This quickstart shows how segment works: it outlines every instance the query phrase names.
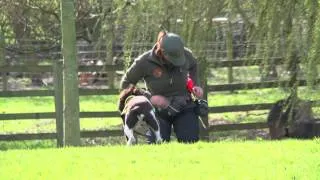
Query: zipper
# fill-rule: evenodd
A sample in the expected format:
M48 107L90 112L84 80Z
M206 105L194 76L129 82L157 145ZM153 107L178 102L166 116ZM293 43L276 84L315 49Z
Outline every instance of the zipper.
M173 86L173 77L174 73L175 73L173 68L167 67L166 66L167 73L168 71L169 79L169 85L172 86Z
M173 76L175 73L176 69L171 69L173 70L169 73L170 75L170 86L174 85L173 84ZM180 66L179 70L180 74L182 72L182 68ZM168 72L169 72L169 71L168 70Z

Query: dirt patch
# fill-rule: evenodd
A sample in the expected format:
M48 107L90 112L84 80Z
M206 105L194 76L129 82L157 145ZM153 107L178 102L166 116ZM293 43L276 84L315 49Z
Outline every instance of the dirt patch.
M208 121L208 122L210 126L217 125L225 124L229 124L233 123L229 121L224 119L212 119Z

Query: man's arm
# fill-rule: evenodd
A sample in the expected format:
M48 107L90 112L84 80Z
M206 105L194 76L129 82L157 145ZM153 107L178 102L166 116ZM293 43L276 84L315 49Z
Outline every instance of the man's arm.
M196 97L201 98L203 95L203 90L200 86L199 76L198 71L198 66L197 61L192 54L192 52L188 49L186 49L186 54L189 60L189 69L188 67L189 74L189 78L192 80L193 84L192 92Z
M189 76L192 80L195 86L198 86L200 81L199 82L198 70L198 66L197 61L190 50L186 48L185 47L186 55L186 56L189 60L189 66L188 68Z
M136 59L132 64L127 70L125 74L123 76L120 85L120 89L124 89L130 86L130 84L135 85L136 85L138 81L142 79L144 75L144 71L143 64L141 61L141 59Z

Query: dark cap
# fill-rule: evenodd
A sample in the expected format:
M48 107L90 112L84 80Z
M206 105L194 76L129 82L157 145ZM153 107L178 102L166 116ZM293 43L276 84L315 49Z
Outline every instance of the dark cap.
M176 34L172 33L167 33L163 38L160 43L160 46L163 51L163 53L167 60L173 64L175 66L181 66L185 64L184 45L184 44L180 36Z

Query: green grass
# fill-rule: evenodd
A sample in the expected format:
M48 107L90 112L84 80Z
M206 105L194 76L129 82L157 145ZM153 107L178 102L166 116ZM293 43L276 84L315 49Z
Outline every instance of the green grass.
M12 150L16 150L20 149L24 150L29 149L38 149L53 148L57 147L57 143L56 140L27 140L23 141L7 141L9 142L4 141L0 142L0 151ZM2 153L1 151L0 153Z
M0 98L0 113L24 113L47 112L54 112L55 110L53 97L19 97L15 98ZM55 119L43 119L41 120L20 120L0 121L0 133L19 133L26 132L30 133L45 132L54 132L56 127L55 126ZM79 101L80 101L80 112L87 111L85 112L96 111L116 111L117 107L117 96L81 96ZM82 118L80 122L81 129L84 130L105 129L110 128L108 129L116 128L122 121L117 117L115 118Z
M232 92L234 93L228 92L213 92L209 93L208 100L210 107L218 106L241 105L251 104L268 103L273 103L279 100L288 96L288 91L280 88L271 88L267 89L238 91ZM266 120L268 110L264 110L260 111L240 112L224 113L214 114L210 114L210 119L217 120L222 120L236 122L257 122ZM298 92L300 98L307 100L320 100L320 93L317 91L310 90L306 88L301 87ZM316 116L320 115L320 107L314 107L313 110Z
M227 92L213 92L209 93L209 99L208 97L209 106L239 105L243 104L262 103L272 103L284 97L288 96L288 92L281 89L259 89L255 90L237 91L233 93ZM53 97L19 97L15 98L0 98L0 113L15 113L22 112L20 113L37 112L54 112L54 101ZM80 96L80 111L115 111L117 108L117 96L109 95L107 96ZM313 100L320 99L320 93L316 91L307 90L306 88L299 88L299 96L304 99Z
M279 88L271 88L267 89L247 90L245 90L232 92L214 92L214 91L209 93L209 99L208 97L209 106L216 106L235 105L250 104L269 103L273 103L278 100L287 97L289 94L289 92L283 89ZM299 88L299 89L298 93L300 98L307 100L320 100L320 95L319 91L308 90L307 88Z
M52 112L55 110L54 101L54 97L15 97L13 98L0 98L0 113L16 113L20 112L21 113L44 112ZM109 95L107 96L80 96L80 111L112 111L116 110L117 104L117 96Z
M6 133L29 133L50 132L55 132L56 127L55 124L55 119L42 119L40 120L16 120L4 121L0 121L0 132L1 134ZM81 130L87 130L108 129L118 129L120 124L122 123L121 119L119 118L86 118L81 118L80 123Z
M294 140L272 141L240 141L208 143L201 142L194 144L184 144L172 143L160 145L139 145L134 147L116 146L90 147L66 148L58 149L54 148L50 149L18 150L4 151L0 153L0 166L1 168L0 179L71 179L149 179L228 179L232 180L237 179L273 179L285 180L288 179L302 179L311 180L320 178L320 139L302 141Z
M233 81L231 82L241 83L258 82L261 80L261 76L260 67L258 66L243 66L239 67L233 67L232 70L232 77ZM225 67L223 68L211 68L209 72L208 84L227 84L228 82L229 68ZM279 66L279 64L276 68L278 75L277 79L280 80L287 80L291 77L290 76L286 70L286 66ZM301 79L307 79L308 68L304 65L300 65L301 70L298 73L298 78ZM318 72L319 72L320 70L320 66L316 66L318 67ZM320 74L318 73L318 79L320 76Z

